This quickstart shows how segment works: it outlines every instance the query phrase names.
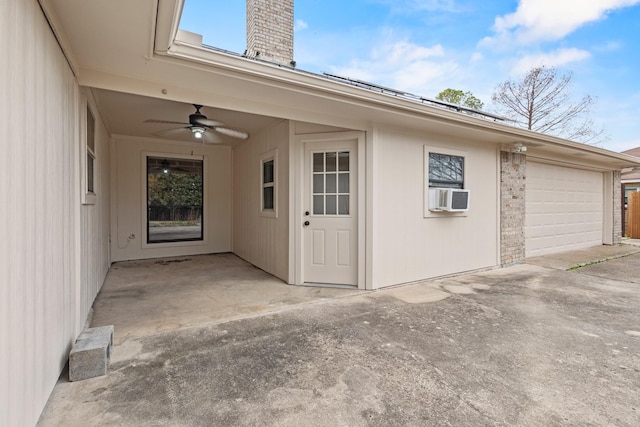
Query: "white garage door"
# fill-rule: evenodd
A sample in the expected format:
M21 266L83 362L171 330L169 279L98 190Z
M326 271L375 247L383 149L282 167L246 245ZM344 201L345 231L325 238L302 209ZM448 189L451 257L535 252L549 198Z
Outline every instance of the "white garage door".
M526 181L526 218L525 223L526 257L537 256L598 245L602 244L603 228L603 173L528 161Z

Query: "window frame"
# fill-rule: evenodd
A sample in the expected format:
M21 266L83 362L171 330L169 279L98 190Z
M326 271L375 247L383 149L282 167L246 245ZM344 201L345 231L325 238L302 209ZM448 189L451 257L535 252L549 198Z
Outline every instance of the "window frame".
M423 166L424 164L423 187L423 218L430 218L455 217L464 217L468 216L470 211L462 212L447 212L431 211L429 208L429 188L456 188L458 187L434 186L430 186L429 166L430 154L436 154L457 157L462 157L463 161L462 172L462 187L459 189L468 189L468 179L469 157L466 151L452 149L440 147L424 145Z
M97 155L97 151L96 147L97 143L97 129L98 117L93 103L88 94L82 97L80 122L81 124L81 153L80 157L81 179L81 203L84 205L95 205L97 198L97 182L96 177Z
M260 159L259 168L260 196L259 205L260 215L265 217L276 218L278 217L278 154L277 150L273 150L262 155ZM264 192L266 188L273 188L273 195L272 199L274 208L270 209L265 208L265 201ZM264 172L265 164L270 162L273 162L273 167L272 182L265 182L265 176Z

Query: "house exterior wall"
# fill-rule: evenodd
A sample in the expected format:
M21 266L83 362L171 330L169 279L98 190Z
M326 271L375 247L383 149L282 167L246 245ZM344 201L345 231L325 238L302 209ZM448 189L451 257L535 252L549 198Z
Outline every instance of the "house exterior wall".
M7 59L0 68L0 146L6 162L0 170L0 198L3 208L0 230L2 237L0 260L0 418L0 426L34 426L66 362L71 346L84 326L93 301L103 281L110 260L104 249L108 241L109 183L105 176L108 172L107 136L98 116L96 122L95 198L90 205L82 205L81 158L86 155L82 150L83 96L72 72L36 1L9 0L0 2L0 46Z
M225 252L231 251L231 148L227 146L220 146L121 136L114 136L111 150L112 168L111 257L113 261ZM146 155L172 158L183 156L201 159L203 154L205 159L204 174L204 241L146 244Z
M373 186L369 220L372 231L370 262L372 280L371 287L378 288L477 269L496 266L500 263L498 256L499 235L498 228L498 154L495 146L482 146L442 137L382 128L374 131L373 142L373 164L375 180L366 184ZM465 157L464 187L470 190L470 210L463 214L453 213L433 214L425 211L424 201L426 189L425 164L425 152L430 151L447 154L452 151Z
M501 264L505 266L519 263L525 260L525 215L526 157L524 154L501 151L500 156L500 234L501 238L500 242Z
M82 307L81 318L86 318L94 300L101 288L111 263L109 242L110 228L110 137L104 125L98 109L89 91L82 97L80 111L87 111L84 105L86 101L95 118L95 138L96 142L95 153L95 195L90 203L87 203L86 196L81 209L81 228L80 251L82 255L81 264L81 294L80 298ZM84 157L86 147L81 143L81 156ZM84 122L79 128L84 129ZM83 179L80 186L84 185Z
M283 121L257 135L252 135L250 139L233 149L233 252L237 255L267 272L285 281L289 279L289 121ZM262 174L261 165L262 159L275 158L276 176L275 188L276 196L276 212L261 212Z

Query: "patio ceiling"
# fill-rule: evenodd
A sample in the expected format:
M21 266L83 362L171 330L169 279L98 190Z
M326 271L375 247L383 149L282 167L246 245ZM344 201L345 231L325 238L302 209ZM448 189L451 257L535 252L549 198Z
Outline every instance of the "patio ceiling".
M149 123L145 120L152 119L183 122L188 122L188 116L195 111L193 105L169 100L107 90L101 89L93 89L93 93L108 131L113 135L122 135L157 139L162 137L158 133L167 130L184 127L178 124ZM200 111L211 120L222 122L228 127L246 131L251 135L273 125L281 119L277 118L205 106ZM217 133L213 133L213 140L222 145L234 145L242 141ZM191 132L186 129L182 132L170 135L170 139L191 142L197 142Z

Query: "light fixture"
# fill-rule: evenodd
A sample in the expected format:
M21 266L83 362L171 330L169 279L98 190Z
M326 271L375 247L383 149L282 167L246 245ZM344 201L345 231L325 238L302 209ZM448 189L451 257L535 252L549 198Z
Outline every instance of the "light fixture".
M169 172L170 163L169 162L167 159L163 159L161 163L161 166L164 174L168 174Z
M203 135L206 130L204 127L196 126L194 126L190 128L196 139L197 138L198 139L202 138Z
M518 143L515 143L511 150L514 153L524 153L527 151L527 147L521 143L520 142L516 142Z

